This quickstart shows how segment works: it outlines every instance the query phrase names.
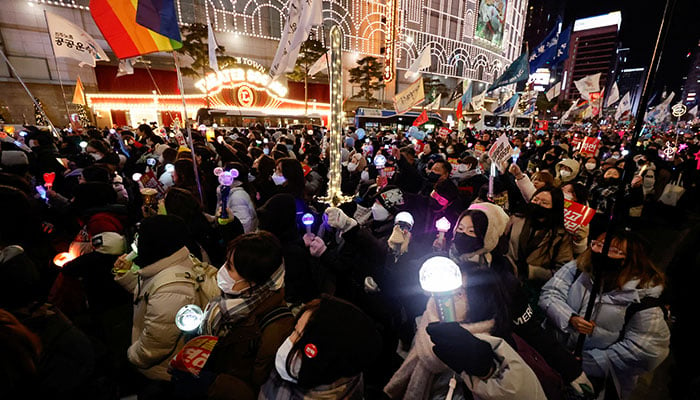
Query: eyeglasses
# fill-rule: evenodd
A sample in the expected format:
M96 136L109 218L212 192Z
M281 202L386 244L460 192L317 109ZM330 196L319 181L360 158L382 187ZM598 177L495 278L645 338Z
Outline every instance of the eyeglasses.
M603 249L604 243L604 242L596 240L592 240L594 241L591 241L591 249L596 252L601 253ZM626 257L626 253L619 249L611 246L609 249L608 254L610 256L622 257Z

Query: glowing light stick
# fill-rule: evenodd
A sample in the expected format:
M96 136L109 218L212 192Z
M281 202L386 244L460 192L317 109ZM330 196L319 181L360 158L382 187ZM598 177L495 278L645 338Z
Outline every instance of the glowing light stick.
M81 151L84 152L85 152L85 150L88 144L86 141L81 141L79 144L80 148L81 146Z
M48 191L51 189L54 182L56 176L55 172L49 172L51 173L46 173L43 175L44 181L44 185Z
M489 179L488 195L489 199L493 199L494 191L494 180L497 174L496 165L494 160L491 160L491 165Z
M302 224L306 227L306 231L307 233L311 233L311 226L312 226L314 222L314 218L312 214L308 213L307 213L302 216Z
M61 252L54 257L53 262L57 267L61 268L67 263L75 259L76 257L72 254L69 252Z
M456 321L456 317L453 294L462 284L462 276L459 268L453 261L446 257L438 256L426 260L421 267L419 273L419 281L422 289L430 293L434 299L438 310L440 321L445 322L451 322Z
M329 73L331 114L329 118L330 131L329 136L329 179L327 196L318 199L332 206L337 206L343 203L351 200L351 197L342 195L341 184L341 175L342 171L341 158L341 151L343 144L343 134L342 129L343 119L342 102L343 104L342 87L342 58L341 42L342 34L338 26L333 26L330 30L330 58Z
M451 224L447 218L446 217L442 217L436 221L435 225L438 231L438 239L440 242L444 241L445 237L445 233L450 230L451 226Z
M182 307L177 313L175 319L175 323L178 328L183 332L187 333L195 331L200 325L204 317L204 313L200 307L193 304L189 304Z

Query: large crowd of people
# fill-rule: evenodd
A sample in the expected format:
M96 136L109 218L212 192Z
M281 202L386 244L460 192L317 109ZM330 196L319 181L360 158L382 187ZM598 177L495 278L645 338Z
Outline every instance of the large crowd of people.
M696 267L699 253L690 241L682 250L685 258L675 260L678 291L669 297L666 275L650 260L648 243L636 231L659 206L697 212L699 143L696 134L645 130L635 144L630 129L591 124L529 132L452 130L447 135L417 130L345 128L340 166L329 165L329 131L316 125L297 130L256 126L192 132L192 142L184 146L180 133L143 124L136 128L51 132L30 126L3 134L0 156L0 271L7 285L0 293L0 398L117 399L136 394L139 399L594 399L627 399L641 376L655 370L669 355L673 326L689 329L693 314L682 294L693 295L681 266ZM459 266L463 284L453 293L454 321L443 321L434 297L422 289L418 273L425 260L442 255ZM693 359L678 357L678 399L696 388L692 381L700 376ZM505 134L515 154L496 167L487 150ZM572 226L565 217L573 202L593 212L591 222ZM325 204L331 173L341 177L342 204ZM581 143L587 138L599 139L597 148L583 153ZM667 308L677 303L676 325L671 326ZM596 299L592 314L586 313L594 286Z

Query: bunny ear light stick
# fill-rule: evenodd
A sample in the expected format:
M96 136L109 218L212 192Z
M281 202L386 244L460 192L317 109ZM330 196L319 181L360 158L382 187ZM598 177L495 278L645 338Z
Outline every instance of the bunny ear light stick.
M233 219L228 215L227 204L231 188L231 186L235 179L239 175L239 171L235 169L231 169L229 172L220 167L214 168L214 174L218 177L218 181L220 184L220 193L221 201L219 205L220 209L219 220L219 225L225 225Z

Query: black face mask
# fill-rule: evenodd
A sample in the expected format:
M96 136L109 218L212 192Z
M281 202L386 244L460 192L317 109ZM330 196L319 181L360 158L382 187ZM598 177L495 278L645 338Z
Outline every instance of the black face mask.
M591 252L591 260L594 267L599 269L603 274L608 275L617 275L623 269L625 258L619 259L611 258L601 253Z
M430 183L436 183L439 179L442 176L438 174L433 172L430 172L427 178Z
M453 242L457 251L461 254L465 254L472 253L483 248L484 246L483 239L478 237L473 237L461 232L457 232L454 237Z
M548 209L541 206L533 203L528 203L528 215L533 225L538 226L549 226L552 222L552 209Z
M604 178L603 183L606 186L610 186L615 185L619 182L619 178Z

